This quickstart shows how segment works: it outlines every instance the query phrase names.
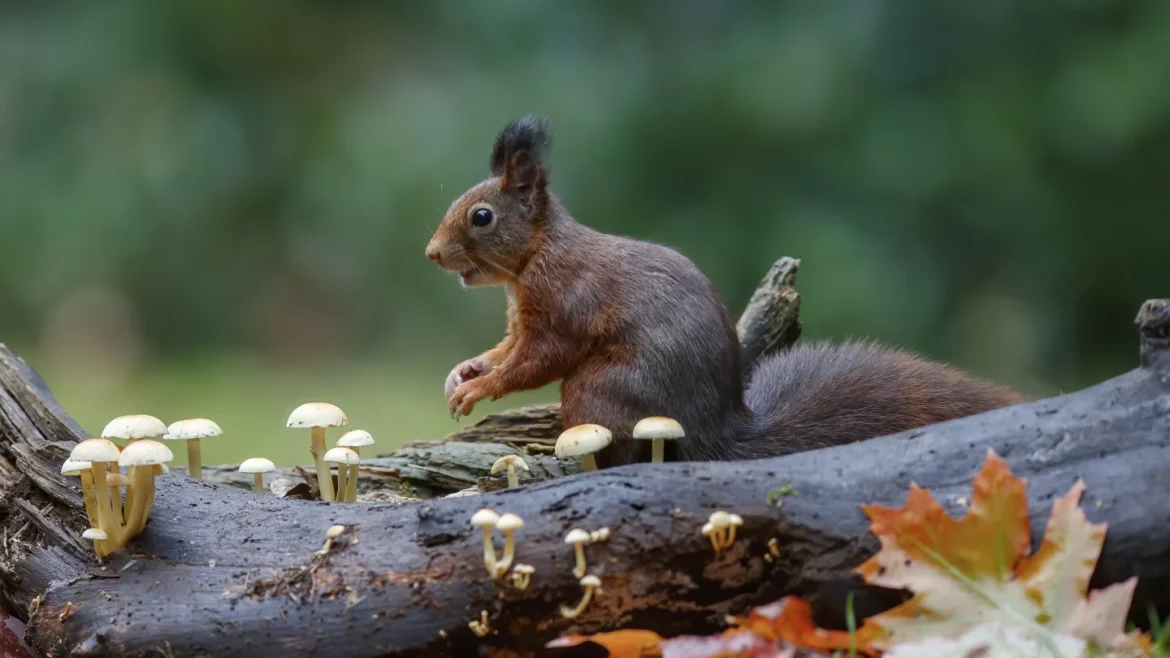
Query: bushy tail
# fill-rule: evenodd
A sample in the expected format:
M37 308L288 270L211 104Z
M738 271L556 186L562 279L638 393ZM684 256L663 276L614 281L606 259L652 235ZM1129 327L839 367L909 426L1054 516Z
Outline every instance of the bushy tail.
M837 344L818 342L802 344L759 362L746 391L746 403L753 415L741 436L749 437L737 446L741 458L747 459L786 454L868 439L974 414L1026 401L1022 395L993 383L977 379L950 366L868 342L853 341Z

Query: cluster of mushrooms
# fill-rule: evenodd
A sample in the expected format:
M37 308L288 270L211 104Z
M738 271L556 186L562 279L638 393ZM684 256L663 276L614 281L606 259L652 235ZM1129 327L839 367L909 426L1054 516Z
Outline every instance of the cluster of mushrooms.
M523 520L514 513L498 514L490 509L484 508L477 511L470 519L471 524L483 531L484 565L490 578L498 583L508 583L507 574L511 570L510 584L518 590L525 590L529 585L535 570L531 565L515 563L516 547L515 532L524 526ZM573 527L565 537L565 544L573 546L576 561L573 572L583 590L581 599L573 607L561 606L560 611L564 618L575 618L584 611L596 595L601 593L601 580L597 575L588 573L585 546L609 540L610 530L606 528L590 531ZM566 429L558 438L554 450L557 459L577 458L585 471L597 471L597 466L594 455L612 443L612 432L601 425L583 424ZM664 462L666 441L684 438L684 429L675 419L663 417L649 417L638 421L632 431L632 439L651 441L651 462ZM499 459L490 470L493 475L506 470L509 488L518 486L518 470L529 471L528 465L518 455L508 455ZM717 545L715 535L710 535L717 551L730 546L734 539L734 526L727 534L725 525L721 525ZM469 623L471 630L481 638L491 631L485 610L480 618ZM498 557L492 538L493 529L502 531L505 541L503 555Z
M168 426L156 417L143 414L116 417L106 425L99 438L87 439L77 444L61 468L62 475L80 477L84 502L90 526L82 536L92 541L99 560L124 546L144 529L154 498L154 478L170 472L166 464L174 458L170 448L154 439L186 441L192 477L201 477L201 458L200 439L219 435L223 432L214 421L200 418L182 420ZM114 443L112 439L126 441L124 447Z
M287 428L309 428L311 433L310 453L314 459L317 485L322 501L356 502L358 473L361 448L374 445L375 441L368 431L357 429L346 432L339 437L332 448L327 448L326 429L348 425L348 418L338 406L324 402L311 402L300 405L291 413L286 422ZM275 471L277 466L270 460L262 457L254 457L246 460L239 465L239 472L253 475L253 490L260 494L264 491L263 474ZM336 483L332 469L336 467Z

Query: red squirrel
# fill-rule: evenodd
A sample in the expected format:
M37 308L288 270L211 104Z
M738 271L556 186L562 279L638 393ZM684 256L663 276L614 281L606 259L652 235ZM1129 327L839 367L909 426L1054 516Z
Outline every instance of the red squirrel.
M469 414L477 402L561 381L561 404L564 427L596 422L613 432L614 442L596 458L600 467L649 460L649 442L628 440L635 422L647 416L668 416L682 423L687 438L668 442L668 459L688 461L751 459L852 442L969 415L1023 401L1021 394L910 353L863 342L803 344L761 360L745 388L741 375L739 345L731 317L709 279L688 258L665 246L599 232L577 222L548 187L547 157L551 139L547 118L527 115L509 124L496 138L490 157L489 176L454 201L426 248L426 255L443 269L458 273L465 287L503 285L507 294L507 335L496 347L453 368L444 386L452 417Z

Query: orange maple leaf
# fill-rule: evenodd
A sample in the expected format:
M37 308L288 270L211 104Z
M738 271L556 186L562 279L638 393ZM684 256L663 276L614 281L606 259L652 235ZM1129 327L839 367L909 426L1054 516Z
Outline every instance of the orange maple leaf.
M634 629L628 629L589 635L565 635L550 641L546 646L550 648L563 648L575 646L585 643L595 643L606 649L610 658L657 658L662 656L660 645L662 638L654 632Z

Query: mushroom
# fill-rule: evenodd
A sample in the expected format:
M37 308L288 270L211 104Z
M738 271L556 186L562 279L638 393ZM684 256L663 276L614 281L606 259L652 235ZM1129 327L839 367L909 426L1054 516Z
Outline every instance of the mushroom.
M503 556L497 561L495 575L497 577L503 576L510 569L514 556L514 535L515 531L523 527L524 523L522 519L517 514L507 513L501 516L496 524L496 528L502 531L505 536L505 544Z
M566 618L575 618L581 614L592 600L595 591L601 594L601 581L596 575L586 575L580 579L579 584L586 589L582 598L575 608L570 609L562 605L560 609L562 616Z
M482 610L479 621L473 620L468 625L471 631L478 637L484 637L492 632L489 621L487 610Z
M573 544L575 548L576 561L576 565L573 570L574 577L583 578L587 570L587 566L584 551L584 546L593 540L590 533L578 528L574 528L567 533L564 542L567 544Z
M108 539L107 533L97 528L89 528L84 531L82 536L84 539L96 541L104 541Z
M494 475L505 469L507 469L508 487L513 488L518 486L518 478L516 470L518 467L526 471L530 470L524 459L517 455L505 455L496 461L492 467L490 473Z
M701 531L702 534L710 539L713 548L717 556L721 551L721 542L716 533L715 526L709 522L702 526Z
M114 536L116 527L110 492L105 476L110 463L117 463L121 454L117 445L105 438L91 438L78 443L71 452L70 459L75 462L87 462L91 464L90 470L94 488L97 518L97 527L110 537ZM99 558L109 553L103 539L94 544Z
M775 537L773 537L768 540L767 544L766 544L771 557L776 558L780 558L780 552L778 543L778 539Z
M593 454L607 447L612 440L612 433L604 427L594 424L584 424L572 427L562 433L556 442L554 451L557 458L578 457L585 471L597 471L597 466Z
M318 553L325 554L329 552L335 540L345 532L345 526L341 525L331 525L327 531L327 539Z
M532 565L522 564L516 564L512 571L512 578L514 587L519 590L525 590L529 585L535 570Z
M485 508L477 511L472 517L470 521L473 526L481 527L483 532L484 558L484 564L490 576L494 578L496 574L497 561L491 535L492 530L500 519L499 515L490 509Z
M736 514L730 514L728 520L729 522L727 534L724 544L724 548L730 548L734 543L736 535L736 529L743 524L743 518Z
M644 418L636 423L632 432L632 438L639 440L652 440L652 462L659 463L664 461L664 455L665 441L679 439L685 436L682 426L676 421L670 418L657 416Z
M108 422L101 434L101 438L112 439L121 439L131 443L141 440L161 437L167 433L167 427L165 423L156 417L145 414L132 414L118 417ZM128 502L125 513L133 514L132 502L138 498L134 493L134 474L131 470L128 475L131 479L131 484L126 491Z
M239 472L253 475L253 488L256 493L264 493L263 480L263 474L274 471L276 467L272 461L265 458L249 458L239 465Z
M337 490L340 494L336 497L339 502L348 502L347 493L349 489L347 485L347 474L349 467L357 465L360 461L358 454L349 448L341 447L336 447L327 451L324 456L324 463L329 464L337 464ZM326 470L326 480L331 477L328 470Z
M719 554L723 548L727 548L730 544L727 540L727 532L733 521L732 517L729 513L717 510L710 515L708 523L703 526L702 530L702 534L709 537L716 553Z
M374 445L374 440L370 433L364 430L356 429L343 434L334 445L351 449L360 456L360 448ZM349 468L345 498L352 502L356 502L356 489L359 470L359 464L352 464Z
M609 540L611 533L610 529L607 527L603 527L590 533L590 539L591 543L603 542Z
M165 440L185 440L186 444L188 460L188 475L195 479L201 479L202 473L200 438L215 437L222 435L222 429L213 421L202 418L194 418L177 421L169 426L166 433L161 437Z
M80 477L84 503L91 526L97 527L98 523L97 506L94 489L94 483L91 470L91 463L67 459L61 466L61 475L69 477L78 476Z
M312 402L300 405L290 415L286 423L288 428L311 428L311 452L315 460L319 492L323 500L334 501L333 483L329 469L324 460L326 449L325 428L343 426L349 421L340 408L328 403L320 402Z
M126 522L127 536L119 539L123 541L138 534L144 527L153 503L154 489L155 466L164 464L173 459L173 454L164 444L151 440L141 439L133 442L123 449L118 461L121 466L125 466L132 475L131 487L127 487L128 507Z

